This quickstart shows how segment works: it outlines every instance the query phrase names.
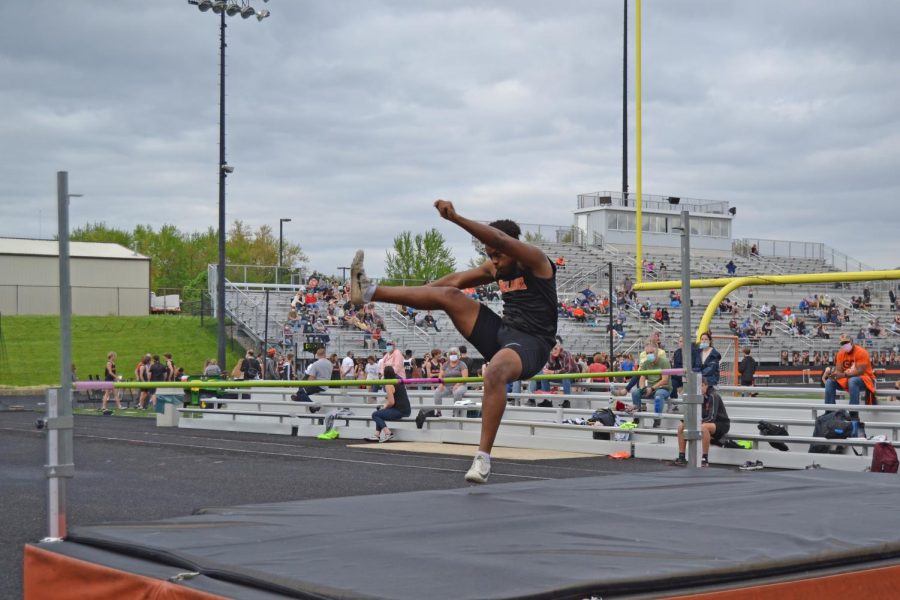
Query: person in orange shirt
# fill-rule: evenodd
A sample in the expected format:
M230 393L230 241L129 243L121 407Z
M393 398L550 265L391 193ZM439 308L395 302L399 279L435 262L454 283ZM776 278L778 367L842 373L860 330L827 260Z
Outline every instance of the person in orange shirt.
M868 352L860 346L856 345L848 334L842 333L839 338L841 346L836 355L834 369L826 382L825 389L825 404L835 404L836 392L838 388L849 392L851 405L858 405L860 393L864 388L875 394L875 378ZM856 413L851 413L851 417L855 418Z

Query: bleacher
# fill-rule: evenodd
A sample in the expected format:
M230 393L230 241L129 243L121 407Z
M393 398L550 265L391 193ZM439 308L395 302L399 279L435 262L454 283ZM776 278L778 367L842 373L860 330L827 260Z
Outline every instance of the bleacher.
M608 287L608 263L612 263L615 287L620 287L624 277L634 273L634 255L608 247L538 241L538 245L552 258L564 255L567 265L557 275L558 291L561 300L574 300L584 288L604 297ZM866 283L845 284L811 284L741 288L729 297L741 307L739 322L748 315L756 316L758 307L765 303L782 308L790 305L796 313L800 298L827 293L840 309L850 306L850 296L861 296ZM824 259L756 256L735 253L723 256L692 256L691 278L726 277L725 265L730 260L734 262L739 276L834 271ZM378 304L377 309L386 322L385 339L392 339L401 350L410 349L417 358L434 348L444 349L466 343L444 313L433 310L441 328L440 332L420 328L401 315L393 305ZM815 317L805 316L810 335L796 336L783 324L773 322L773 334L751 342L757 361L776 364L783 349L834 354L835 327L828 326L833 339L814 338ZM895 312L888 307L887 282L878 284L868 284L872 291L872 305L866 310L849 309L850 321L841 328L855 337L860 329L866 330L871 319L878 318L886 334L859 342L870 351L889 352L900 343L900 334L890 331ZM227 313L253 341L261 343L266 331L264 287L229 284L226 293ZM670 323L665 325L640 317L636 309L628 308L624 325L625 339L614 338L614 351L638 353L643 340L652 333L659 332L664 344L671 346L681 330L681 310L669 308ZM569 352L589 354L609 349L609 337L606 332L607 316L583 324L569 318L560 318L559 332ZM268 341L279 346L293 290L281 288L269 290ZM329 327L329 351L341 355L350 350L367 353L361 332L339 327ZM680 256L651 251L645 255L645 261L655 263L655 271L646 275L647 280L680 279ZM691 319L694 327L698 324L707 304L718 289L692 289ZM638 301L669 307L668 292L638 292ZM723 313L714 317L711 328L715 336L729 336L728 323L732 315ZM470 347L470 355L479 359L476 349ZM500 302L490 306L500 312ZM751 292L753 308L747 309ZM659 271L664 262L666 273Z
M512 394L497 439L497 446L553 449L600 454L627 451L636 457L671 461L676 455L676 430L684 412L678 401L671 401L669 411L659 414L644 411L637 414L641 422L628 441L597 439L597 434L615 434L619 428L573 424L576 419L586 419L597 409L609 407L612 397L609 384L577 384L571 395L527 393ZM811 466L847 470L864 470L871 461L870 450L877 440L854 438L826 441L855 449L838 454L809 454L809 445L825 443L825 439L812 437L815 418L830 407L808 396L822 391L815 388L771 388L767 397L740 397L748 388L720 387L731 421L731 429L726 439L750 441L752 450L711 447L710 463L737 466L748 460L761 460L767 467L800 469ZM241 400L209 399L209 408L181 408L178 427L205 429L312 436L323 432L326 415L335 413L334 424L343 439L362 439L373 434L372 412L377 398L363 390L332 388L314 397L316 404L296 403L287 399L294 388L242 390L241 395L250 397ZM412 418L389 423L397 441L477 444L481 423L478 411L481 402L480 389L470 389L464 398L471 403L466 406L441 405L443 416L429 419L419 430L413 420L419 409L434 409L430 386L410 386L408 390L412 407ZM880 405L860 407L859 414L869 436L880 436L900 447L900 391L880 390ZM757 424L761 419L788 427L788 437L760 435ZM555 406L542 408L528 401L551 399ZM770 441L786 443L788 451L784 453L768 445ZM840 395L838 408L848 408L845 396ZM661 419L660 428L652 428L653 419Z

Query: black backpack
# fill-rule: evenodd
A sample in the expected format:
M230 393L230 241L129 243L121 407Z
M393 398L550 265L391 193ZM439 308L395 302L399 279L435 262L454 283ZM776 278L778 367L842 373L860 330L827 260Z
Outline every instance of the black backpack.
M783 426L766 421L759 421L758 426L761 435L770 436L785 436L789 435L787 428ZM768 443L774 448L780 451L788 451L789 449L787 445L781 442L770 442Z
M257 379L260 375L260 369L259 362L254 358L246 358L244 364L244 369L245 379Z
M607 408L608 409L596 410L595 411L589 420L594 421L604 426L614 426L616 418L614 412ZM595 431L593 434L593 439L598 440L610 440L610 433L603 431Z
M847 411L844 410L828 411L817 418L812 436L829 439L845 439L850 437L853 432L853 424ZM826 444L810 444L809 453L821 453L842 454L845 450L844 446L839 445L833 446Z

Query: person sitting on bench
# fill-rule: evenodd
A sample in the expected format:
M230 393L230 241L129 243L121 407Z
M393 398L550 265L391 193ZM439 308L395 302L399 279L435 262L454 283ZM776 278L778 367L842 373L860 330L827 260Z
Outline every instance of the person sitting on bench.
M702 454L701 467L708 467L708 454L711 440L720 441L728 432L730 428L730 421L721 397L716 390L709 377L703 377L701 386L701 390L703 395L701 423L702 439ZM678 427L677 435L678 439L679 454L673 463L678 466L686 466L688 462L685 457L686 443L684 435L684 422L682 421Z

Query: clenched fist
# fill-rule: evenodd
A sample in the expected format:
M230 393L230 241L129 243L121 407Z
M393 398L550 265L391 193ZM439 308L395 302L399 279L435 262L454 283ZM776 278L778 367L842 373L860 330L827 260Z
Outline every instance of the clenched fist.
M450 201L440 199L435 201L434 205L435 207L443 218L448 220L453 221L457 214L453 205Z

